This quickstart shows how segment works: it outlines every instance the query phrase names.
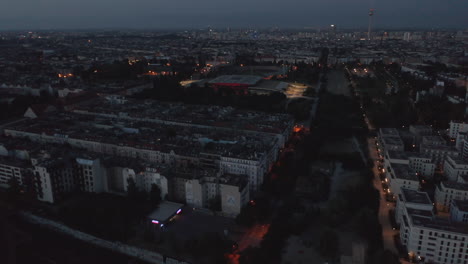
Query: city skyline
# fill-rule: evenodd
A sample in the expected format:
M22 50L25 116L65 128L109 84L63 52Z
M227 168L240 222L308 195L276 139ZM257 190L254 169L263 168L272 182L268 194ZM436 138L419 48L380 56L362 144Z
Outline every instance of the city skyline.
M186 0L170 2L140 0L136 1L121 0L109 2L105 0L97 1L86 0L77 2L51 0L38 2L28 0L8 1L0 5L0 30L14 30L29 29L33 30L62 29L89 29L112 28L147 29L204 28L210 26L215 28L228 27L272 27L289 28L322 27L335 23L339 28L367 28L367 13L370 8L375 8L374 27L382 28L466 28L468 23L464 15L468 9L468 3L461 1L440 1L436 0L424 1L417 0L410 2L399 0L388 3L381 1L369 0L359 0L347 1L339 0L327 1L321 0L310 2L299 0L284 2L277 1L271 2L263 0L251 2L245 0L221 3L211 0L206 0L194 2Z

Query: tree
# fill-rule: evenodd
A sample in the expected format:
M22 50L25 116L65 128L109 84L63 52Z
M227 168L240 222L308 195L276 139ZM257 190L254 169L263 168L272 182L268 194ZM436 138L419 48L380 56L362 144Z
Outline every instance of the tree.
M319 251L322 256L328 259L332 259L336 258L338 254L339 244L339 238L335 231L331 229L327 229L321 234L320 238Z
M221 198L219 195L209 200L208 203L209 206L208 207L213 211L221 211Z
M400 264L399 257L395 254L392 252L388 250L380 250L378 251L370 257L368 263L372 263L391 264Z
M12 201L16 201L21 191L21 187L16 177L15 178L14 176L9 179L8 184L9 186L7 191L9 199Z
M151 207L155 207L154 208L158 207L161 201L161 191L158 185L154 184L152 184L149 196L150 204L151 202Z
M136 185L135 180L132 178L128 178L127 181L127 194L130 199L135 200L137 199L138 195L138 189Z

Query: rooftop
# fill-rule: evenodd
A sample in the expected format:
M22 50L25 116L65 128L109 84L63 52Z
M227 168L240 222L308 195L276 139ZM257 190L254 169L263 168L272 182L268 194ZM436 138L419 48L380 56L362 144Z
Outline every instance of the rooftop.
M468 184L451 181L445 181L440 183L440 187L444 187L449 189L453 189L465 191L468 191Z
M380 128L380 131L379 132L381 136L399 136L398 130L395 128Z
M278 141L277 136L234 130L217 130L203 127L178 125L128 120L117 120L111 117L82 115L74 113L60 113L39 119L31 120L12 126L6 129L12 131L20 131L38 135L50 137L65 141L70 139L109 144L138 149L143 149L175 154L190 157L197 157L202 153L208 153L220 156L251 160L260 160Z
M255 85L263 79L263 78L259 76L247 75L222 75L208 82L208 83L213 84L242 84L251 86Z
M383 136L382 139L381 139L384 145L399 145L403 146L403 142L399 136Z
M158 208L148 215L147 219L148 218L151 220L155 220L159 222L159 223L163 223L167 221L173 216L177 214L178 210L182 208L185 205L177 203L168 201L163 201L159 204Z
M468 225L455 222L451 222L451 221L445 218L434 217L432 212L428 211L418 210L407 208L408 213L414 225L427 228L448 232L461 234L466 235L468 234Z
M418 181L418 177L414 174L416 173L411 172L409 166L405 164L401 164L391 163L390 166L391 164L392 173L390 173L396 177L396 178L405 180Z
M78 113L92 115L101 115L121 119L125 119L158 123L169 122L173 124L211 127L219 129L234 130L240 130L267 133L282 133L292 125L293 119L290 115L267 113L234 109L235 108L207 105L192 105L177 103L170 103L151 100L143 100L127 99L127 103L115 104L107 100L101 99L76 107L74 111Z
M388 150L387 153L389 159L393 159L408 160L408 156L407 156L406 152L402 151L398 151Z
M427 193L425 192L420 192L420 191L403 188L401 190L401 194L406 202L412 203L423 204L427 204L431 205L432 203Z

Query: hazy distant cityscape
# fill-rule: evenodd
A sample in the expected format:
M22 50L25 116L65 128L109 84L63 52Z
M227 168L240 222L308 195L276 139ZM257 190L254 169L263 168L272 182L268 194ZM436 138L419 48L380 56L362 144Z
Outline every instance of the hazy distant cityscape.
M331 2L310 12L310 21L305 23L300 5L285 6L283 12L260 2L251 4L251 11L243 11L238 4L219 4L217 14L207 2L198 6L185 0L179 13L174 3L165 3L146 27L142 23L157 4L139 2L140 17L133 19L136 8L121 1L109 6L109 14L101 18L91 15L108 6L105 2L93 3L96 9L85 9L92 2L85 1L81 4L62 3L26 18L18 16L19 4L11 4L11 15L2 10L4 23L0 36L0 263L63 263L246 264L279 263L283 264L468 263L468 33L463 3L429 3L411 18L407 14L415 3L382 4L342 3L333 16L328 12ZM271 14L278 14L278 23L272 20ZM122 17L128 8L128 20Z

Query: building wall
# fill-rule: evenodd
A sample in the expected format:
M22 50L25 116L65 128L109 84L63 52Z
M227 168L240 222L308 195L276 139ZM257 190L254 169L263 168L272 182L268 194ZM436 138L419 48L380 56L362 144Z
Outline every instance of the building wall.
M410 157L409 160L409 167L414 171L426 177L431 177L434 175L436 164L432 163L430 158L429 158Z
M6 135L17 137L27 137L34 141L50 143L56 143L60 144L69 143L72 147L83 148L91 152L102 153L123 157L138 158L151 162L162 164L174 164L178 161L183 160L190 160L199 164L199 159L181 154L176 154L172 151L167 153L153 150L141 149L125 146L120 146L116 144L108 144L80 139L76 139L60 136L41 135L19 131L11 130L5 130ZM220 164L220 173L245 174L249 176L249 183L252 190L256 190L263 182L263 177L272 163L275 161L277 153L279 149L279 145L277 144L267 152L269 153L257 153L257 157L250 159L245 159L230 157L221 157ZM179 197L185 199L185 194ZM185 181L183 188L185 193Z
M3 187L7 187L9 186L9 182L13 176L14 177L15 177L18 183L21 185L23 184L23 177L24 173L25 173L23 168L21 168L3 163L2 164L0 160L0 186Z
M447 157L459 158L459 153L456 149L446 148L439 148L435 146L434 147L430 146L422 146L421 149L421 153L428 155L432 160L435 164L442 165L443 165L444 162L446 158Z
M248 192L248 186L241 191L238 186L224 184L220 184L221 199L222 211L227 215L235 217L239 214L243 205L247 204L249 199Z
M454 182L458 181L459 176L468 174L468 163L462 162L464 163L457 163L453 158L449 157L447 157L444 163L444 173L450 181L454 181Z
M446 212L449 211L451 202L455 199L458 200L468 200L468 189L463 190L461 189L450 188L445 185L442 181L436 188L434 197L437 210Z
M460 122L455 121L451 121L450 124L448 135L451 138L456 138L458 133L461 132L467 132L468 130L468 124L467 124Z
M204 207L203 203L202 192L203 192L202 187L198 179L187 180L185 187L186 185L186 203L190 206L198 208L202 208Z
M468 235L460 233L456 233L439 229L434 229L426 227L413 225L410 221L405 209L404 217L409 221L403 221L400 230L400 237L402 242L406 247L409 254L417 258L419 256L423 257L427 262L432 261L436 263L441 263L445 264L454 263L466 263L468 259L466 257L468 254L466 247L468 240Z
M468 213L467 211L463 211L456 207L454 202L452 200L450 212L450 219L455 222L459 222L463 223L468 224Z
M401 188L405 188L413 190L418 190L419 188L419 181L397 178L394 175L392 170L392 172L386 171L386 176L388 180L388 185L390 190L392 194L396 197L400 194Z

